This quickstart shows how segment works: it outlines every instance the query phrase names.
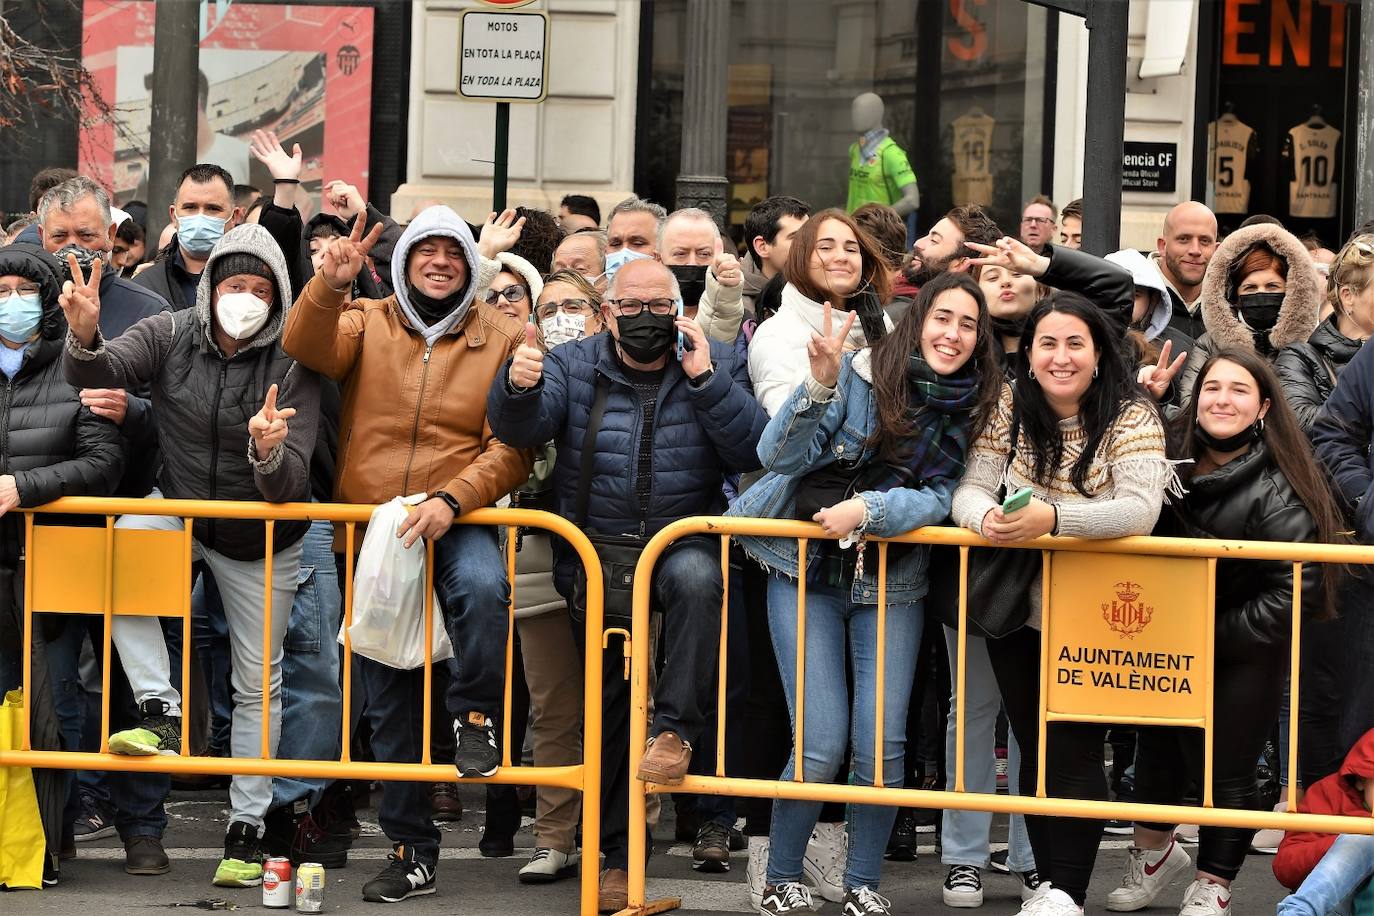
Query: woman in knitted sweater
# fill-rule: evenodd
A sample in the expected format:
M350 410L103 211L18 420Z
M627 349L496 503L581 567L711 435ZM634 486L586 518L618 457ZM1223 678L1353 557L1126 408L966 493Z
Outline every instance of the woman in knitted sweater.
M1157 410L1134 381L1118 331L1095 305L1075 293L1056 292L1035 306L1020 341L1027 369L1023 377L1004 389L997 410L973 446L964 480L954 494L952 513L955 522L999 544L1021 543L1050 533L1091 539L1149 534L1158 518L1166 490L1176 476L1166 457L1164 429ZM1042 884L1028 904L1047 916L1072 916L1081 913L1103 826L1101 821L1027 816L1027 826ZM1030 608L1026 627L986 643L1012 729L1021 749L1021 786L1036 786L1040 676L1041 587L1037 578L1027 596ZM1105 725L1057 722L1048 728L1046 787L1054 797L1108 800L1108 789L1102 767ZM1010 514L1001 511L1002 496L1029 486L1035 495L1026 507Z

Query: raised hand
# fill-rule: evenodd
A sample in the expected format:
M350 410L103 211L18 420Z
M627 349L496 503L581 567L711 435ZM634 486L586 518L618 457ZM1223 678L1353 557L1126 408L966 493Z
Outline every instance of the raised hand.
M969 241L965 243L968 248L981 253L981 257L970 259L969 263L976 266L997 266L1034 277L1040 277L1049 269L1050 259L1046 256L1038 254L1019 240L1011 237L1004 237L997 240L994 246Z
M383 225L378 222L364 237L363 230L365 218L362 213L355 217L349 236L333 238L324 249L319 273L330 287L337 292L343 292L348 289L364 265L366 257L381 236Z
M679 317L675 319L675 327L690 343L690 348L685 347L681 357L681 363L684 373L691 379L695 379L712 367L709 344L701 327L696 321L683 317Z
M510 384L519 389L530 389L537 385L542 377L544 354L537 344L535 326L527 321L525 325L525 344L516 349L508 375Z
M100 312L99 287L103 268L101 258L93 262L89 279L85 276L74 254L69 253L67 259L72 279L64 282L58 301L66 317L70 331L83 348L89 349L94 342L98 327Z
M294 408L277 408L278 386L274 383L268 390L263 407L249 421L249 431L254 441L259 460L265 460L275 448L285 441L288 433L287 420L295 416L296 412Z
M845 343L857 315L854 311L849 312L837 336L832 336L832 318L833 308L828 300L824 306L822 334L813 333L807 347L812 378L827 388L834 388L838 379L839 369Z
M724 251L722 240L717 239L715 245L715 252L710 272L723 287L736 287L742 283L742 270L739 260L733 253Z
M1188 355L1187 351L1181 352L1176 358L1170 359L1172 350L1172 341L1166 340L1162 347L1157 363L1153 366L1142 366L1136 379L1157 402L1163 400L1173 380L1182 368Z
M337 179L328 183L323 190L325 202L334 209L339 216L346 220L350 220L358 214L366 210L366 202L356 187Z
M303 154L299 144L294 144L292 153L288 154L280 143L274 131L254 130L251 135L249 148L253 156L266 167L274 180L298 180L302 170Z
M499 216L494 212L490 213L481 230L478 244L479 254L488 259L494 259L498 253L510 250L518 241L525 222L524 216L517 219L515 210L507 208Z

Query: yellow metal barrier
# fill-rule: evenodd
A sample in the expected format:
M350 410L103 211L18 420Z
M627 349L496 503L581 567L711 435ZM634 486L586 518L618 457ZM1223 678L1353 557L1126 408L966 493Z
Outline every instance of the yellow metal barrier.
M805 580L798 581L796 701L793 780L748 779L725 776L724 710L729 581L728 544L732 534L796 539L802 557L810 539L827 538L818 525L785 519L687 518L664 528L647 544L635 573L632 660L628 909L621 914L651 914L678 908L681 899L646 900L646 794L665 792L760 797L1074 817L1374 835L1374 817L1366 818L1213 808L1212 800L1212 669L1216 559L1291 561L1294 567L1289 770L1297 773L1302 563L1374 564L1374 547L1141 537L1102 541L1049 537L1005 549L1036 549L1043 553L1040 714L1037 783L1033 796L999 796L964 791L964 754L968 548L993 545L965 529L929 527L889 540L871 539L879 570L874 771L874 786L803 782L802 752L805 693ZM955 784L952 791L886 788L882 782L883 716L887 549L890 542L958 546L961 584L958 605ZM650 687L648 629L652 575L659 557L676 539L698 534L719 535L727 605L722 607L717 699L718 705L715 776L687 776L680 786L666 787L634 779L646 747ZM1196 727L1204 730L1203 807L1047 798L1045 787L1046 726L1055 720ZM1166 658L1165 669L1188 667L1187 692L1176 682L1150 682L1163 701L1141 698L1119 713L1099 708L1104 690L1119 693L1120 673L1105 665L1056 668L1057 652L1071 640L1101 639L1101 630L1131 641L1132 652L1178 656L1177 666ZM1167 583L1171 601L1185 603L1146 634L1154 610L1143 598L1141 580ZM1102 615L1055 613L1055 605L1080 606L1090 599L1102 604Z
M430 761L432 663L427 652L424 665L422 761L415 763L381 763L350 760L352 646L346 628L351 625L357 525L368 522L373 505L91 498L66 498L25 512L26 572L24 585L23 742L20 751L0 751L0 765L83 770L110 770L438 782L456 780L454 767ZM266 531L263 708L260 758L195 757L188 754L188 718L183 716L180 756L134 757L108 754L112 624L115 615L178 616L183 621L182 700L185 709L190 686L192 530L154 531L115 528L119 515L159 515L187 520L201 518L263 520ZM533 510L481 509L458 518L455 524L510 527L505 559L511 591L508 619L501 770L490 778L463 781L565 788L583 793L583 848L580 911L584 916L597 913L600 837L602 646L602 572L594 547L577 527L559 516ZM272 546L276 521L329 521L345 525L345 577L341 584L344 626L342 752L339 760L273 760L269 754L270 635L272 628ZM539 528L568 541L584 565L588 581L585 638L583 763L549 768L511 765L510 718L517 527ZM34 613L98 614L104 618L101 724L101 746L98 754L36 750L30 746L31 633ZM36 514L104 516L104 528L35 524ZM427 542L424 612L426 633L433 635L433 543Z

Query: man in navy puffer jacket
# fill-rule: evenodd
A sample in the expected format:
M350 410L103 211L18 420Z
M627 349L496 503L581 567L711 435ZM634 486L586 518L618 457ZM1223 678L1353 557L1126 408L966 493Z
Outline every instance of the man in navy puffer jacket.
M608 332L555 347L546 356L533 345L533 330L489 393L488 419L497 438L516 447L533 447L553 440L557 454L554 478L560 514L596 534L648 536L681 517L718 514L725 509L721 486L726 475L758 469L757 443L769 419L752 395L746 367L731 347L707 340L696 322L675 316L680 294L671 272L654 260L627 263L618 273L601 313ZM680 784L690 762L691 743L700 733L715 666L723 591L718 544L713 538L688 538L673 547L656 567L651 595L663 613L666 662L656 690L650 745L637 776L661 784ZM626 861L628 696L618 665L607 663L603 695L603 846L607 870L602 879L602 910L623 900ZM585 449L592 464L586 524L578 518L578 488ZM585 440L599 384L606 389L604 414L593 444ZM573 567L565 560L557 578L565 595ZM680 332L688 347L679 361L674 349Z

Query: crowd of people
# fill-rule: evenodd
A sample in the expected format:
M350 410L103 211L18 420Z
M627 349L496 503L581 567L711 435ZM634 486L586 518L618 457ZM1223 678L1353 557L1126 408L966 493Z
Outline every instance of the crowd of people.
M142 202L117 208L95 180L53 168L34 177L31 215L6 228L0 255L0 596L0 688L18 688L25 650L35 749L99 749L102 620L40 613L24 643L21 509L77 494L148 498L147 514L119 517L117 529L182 530L183 520L158 514L158 498L378 503L422 493L395 537L433 542L435 603L454 657L434 666L435 729L423 748L423 674L355 656L351 759L454 761L454 782L384 781L377 814L394 851L362 897L388 903L435 892L442 822L462 816L456 782L496 774L509 724L512 759L549 767L581 762L586 573L560 538L453 523L486 505L550 510L587 532L606 567L631 565L648 537L680 518L713 515L816 521L828 538L734 537L727 589L718 539L687 536L662 555L650 584L655 673L649 740L636 773L629 770L630 706L618 638L604 648L601 863L579 862L580 795L539 787L526 883L553 882L599 866L602 912L627 905L630 779L670 786L713 769L720 716L730 776L953 789L957 598L924 545L888 547L884 587L870 541L941 523L965 527L999 546L1041 538L1151 535L1339 544L1373 541L1374 350L1374 226L1364 226L1334 252L1261 216L1222 239L1206 205L1184 202L1167 213L1153 251L1081 252L1084 207L1033 197L1012 234L977 205L952 208L908 249L905 219L874 203L849 213L775 195L751 209L738 246L706 211L628 198L603 217L593 198L569 194L557 214L517 207L473 225L438 203L400 224L341 181L325 186L322 212L305 221L296 206L302 156L261 131L249 147L275 181L270 194L235 184L221 167L199 163L181 176L165 237L148 243ZM1179 825L1013 816L1005 853L991 855L990 813L675 795L675 824L697 870L722 873L745 850L749 901L765 916L806 913L831 900L848 916L888 914L883 862L911 860L921 831L933 831L945 869L943 904L976 909L990 868L1013 875L1028 915L1082 913L1104 828L1134 833L1125 872L1103 903L1109 911L1139 911L1185 875L1179 916L1224 916L1249 851L1276 851L1286 914L1343 913L1374 870L1368 839L1202 827L1190 857ZM114 617L108 751L125 755L179 754L187 721L196 755L257 757L263 728L276 758L338 760L342 733L340 630L346 540L326 524L202 519L192 526L193 646L166 617ZM1289 787L1306 786L1301 811L1370 813L1374 678L1360 569L1256 561L1222 560L1216 578L1212 793L1224 808L1284 808ZM1003 569L1020 589L977 612L964 657L964 786L971 792L1030 791L1038 781L1042 591L1036 564ZM259 884L265 855L345 867L367 783L234 775L216 886ZM1178 804L1201 797L1204 740L1196 730L1054 722L1046 728L1046 789L1052 797ZM165 874L168 776L134 768L120 773L35 771L50 886L80 842L118 834L130 875ZM519 789L489 785L481 853L512 856L523 803ZM1295 586L1302 592L1302 690L1289 697L1287 671ZM606 621L629 627L629 591L609 576ZM721 623L729 630L726 705L714 703ZM1298 716L1303 753L1290 774L1280 721ZM515 613L513 706L504 710L507 616ZM515 579L507 581L501 538L517 538ZM194 653L196 684L181 684L182 653ZM271 568L271 630L262 604Z

